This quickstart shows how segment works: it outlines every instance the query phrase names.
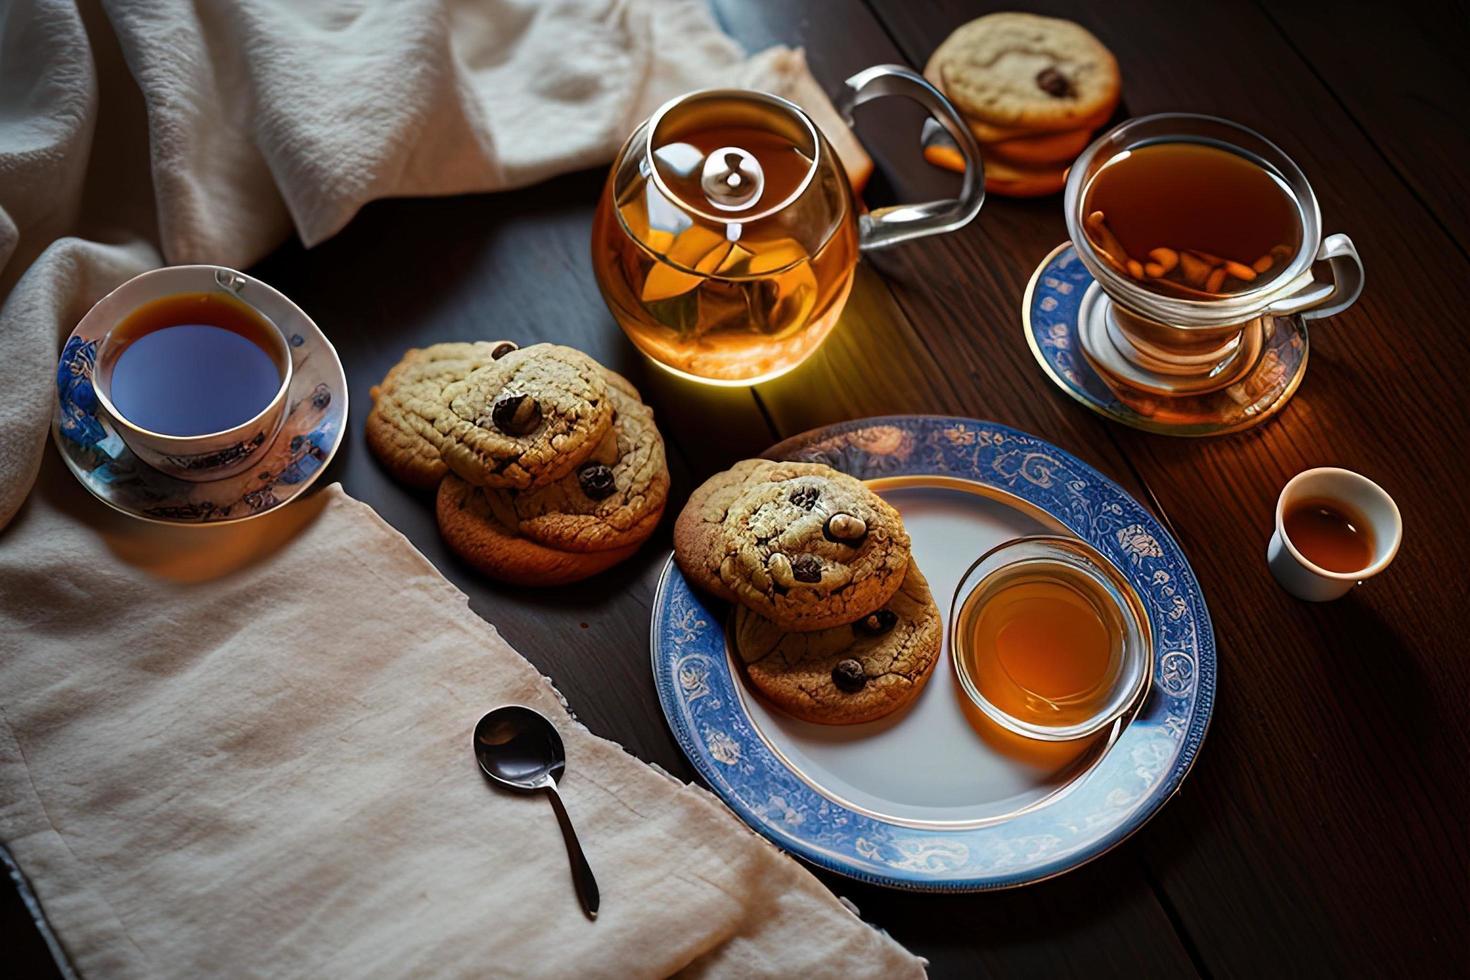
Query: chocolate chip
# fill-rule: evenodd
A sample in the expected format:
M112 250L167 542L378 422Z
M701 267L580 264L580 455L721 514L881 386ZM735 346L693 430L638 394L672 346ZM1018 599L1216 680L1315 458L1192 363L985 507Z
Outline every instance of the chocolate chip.
M812 510L820 496L820 491L816 486L804 485L794 489L790 495L790 500L792 504L805 510Z
M854 625L855 629L868 635L875 636L883 635L893 629L898 620L897 614L888 609L880 609L858 620Z
M505 341L496 345L490 355L492 360L497 360L518 349L518 345L513 342Z
M832 670L832 678L835 685L839 690L845 693L856 693L865 687L867 679L862 663L854 659L845 659L838 662Z
M809 583L815 583L820 581L822 576L822 561L812 554L802 554L793 559L791 563L793 578L797 581Z
M493 404L491 416L495 426L507 435L524 436L533 431L541 421L541 409L535 398L529 395L517 393L502 394Z
M592 500L602 500L614 493L616 489L614 474L612 468L600 463L590 463L581 467L578 473L578 481L583 492Z
M1048 67L1037 74L1035 80L1038 87L1051 96L1060 98L1073 95L1074 91L1070 81L1060 72L1056 68Z
M825 524L823 531L825 537L829 540L854 546L861 542L867 535L867 527L864 521L856 516L844 513L832 514Z

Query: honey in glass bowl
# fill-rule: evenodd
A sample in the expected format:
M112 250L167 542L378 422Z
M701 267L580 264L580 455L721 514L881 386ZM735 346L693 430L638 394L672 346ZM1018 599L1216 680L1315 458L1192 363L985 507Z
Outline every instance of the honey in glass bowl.
M1144 604L1125 576L1095 549L1080 540L1063 536L1038 535L1012 539L987 552L970 567L957 588L950 612L950 648L955 672L963 692L991 721L1018 735L1050 741L1066 741L1090 736L1125 715L1144 696L1152 670L1152 634Z

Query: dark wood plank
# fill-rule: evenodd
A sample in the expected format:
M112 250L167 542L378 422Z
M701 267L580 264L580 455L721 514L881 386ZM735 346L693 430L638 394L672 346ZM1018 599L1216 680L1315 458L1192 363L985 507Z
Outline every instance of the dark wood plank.
M1455 815L1464 809L1465 616L1456 566L1463 524L1458 491L1463 467L1456 444L1467 423L1461 383L1470 359L1444 329L1470 299L1463 257L1313 73L1258 9L1220 10L1161 2L1135 4L1124 19L1078 2L1050 2L1039 10L1087 23L1120 56L1132 113L1184 108L1228 116L1259 128L1297 158L1317 188L1328 228L1349 230L1365 256L1370 288L1353 311L1314 328L1312 366L1294 404L1268 425L1237 437L1195 443L1114 430L1189 552L1211 606L1221 653L1221 692L1207 748L1179 797L1144 834L1140 849L1206 969L1221 975L1336 972L1353 974L1463 968L1463 949L1452 942L1465 926L1466 846ZM1409 539L1395 567L1352 597L1325 607L1299 603L1275 588L1262 561L1276 494L1290 474L1325 462L1357 468L1384 483L1404 510ZM984 11L972 3L881 4L880 15L911 60L920 61L958 24ZM925 329L936 345L968 346L991 340L962 324L954 334ZM915 323L945 322L939 311L928 317L914 308Z
M1270 3L1256 0L1261 12L1272 21L1393 169L1411 187L1419 201L1456 240L1462 252L1470 252L1470 194L1465 193L1464 166L1470 158L1470 103L1461 96L1470 88L1470 72L1463 55L1470 47L1470 7L1459 1L1413 3L1386 15L1383 4L1359 1L1324 6L1299 3Z

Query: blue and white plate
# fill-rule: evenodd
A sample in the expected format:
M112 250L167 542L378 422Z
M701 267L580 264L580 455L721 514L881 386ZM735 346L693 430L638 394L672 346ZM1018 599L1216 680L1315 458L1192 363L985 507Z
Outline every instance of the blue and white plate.
M1248 370L1224 388L1191 395L1167 396L1141 391L1128 392L1126 401L1108 385L1088 361L1080 328L1085 298L1095 282L1069 240L1044 257L1028 284L1022 302L1022 320L1027 343L1047 376L1066 394L1102 416L1138 429L1178 436L1212 436L1241 431L1265 421L1286 406L1305 376L1309 350L1307 324L1300 314L1270 318Z
M1062 873L1107 851L1147 821L1177 789L1196 757L1210 718L1216 673L1214 641L1206 606L1188 562L1165 529L1117 484L1061 449L1005 426L961 418L908 416L853 421L807 433L772 448L771 457L821 461L867 481L900 510L940 609L947 614L955 586L970 562L997 543L1022 534L1072 532L1114 561L1145 601L1153 623L1155 659L1152 688L1143 703L1112 729L1085 743L1040 743L1006 735L972 711L955 681L947 647L930 681L912 706L881 721L855 726L821 726L792 719L755 697L743 680L724 630L725 604L693 589L670 560L655 596L651 635L653 671L662 707L677 740L700 774L743 820L784 849L818 866L872 883L930 891L984 890L1021 885Z
M229 271L239 296L271 318L288 339L294 364L285 420L274 441L257 452L257 465L237 475L208 482L189 482L163 474L138 460L100 410L91 382L98 346L115 320L111 308L123 287L100 300L67 339L57 369L57 398L52 429L54 441L69 469L92 494L114 509L141 519L168 524L217 524L245 520L273 511L301 495L325 468L343 440L348 407L348 389L343 367L333 346L311 318L280 292L252 277ZM168 292L204 292L216 287L214 266L180 266L158 271L156 289Z

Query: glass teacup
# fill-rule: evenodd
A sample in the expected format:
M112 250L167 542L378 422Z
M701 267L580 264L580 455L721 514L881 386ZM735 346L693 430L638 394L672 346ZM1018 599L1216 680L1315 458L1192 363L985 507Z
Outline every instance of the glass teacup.
M1177 419L1197 407L1202 419L1213 409L1209 398L1192 398L1229 387L1257 369L1281 318L1317 319L1343 311L1357 299L1363 287L1363 267L1351 240L1341 233L1323 237L1317 200L1303 173L1281 149L1251 129L1219 118L1190 114L1159 114L1129 120L1100 137L1074 162L1065 189L1065 217L1077 254L1095 281L1084 296L1078 316L1078 337L1088 360L1121 399L1148 416L1172 411ZM1089 235L1088 192L1100 173L1141 149L1164 144L1196 144L1230 152L1265 171L1293 202L1300 228L1294 246L1283 248L1273 264L1267 255L1258 281L1233 280L1241 287L1228 292L1165 290L1147 274L1135 275ZM1252 394L1277 405L1289 392L1263 390ZM1327 278L1319 281L1313 274L1316 263L1327 263ZM1264 385L1289 383L1268 377Z

